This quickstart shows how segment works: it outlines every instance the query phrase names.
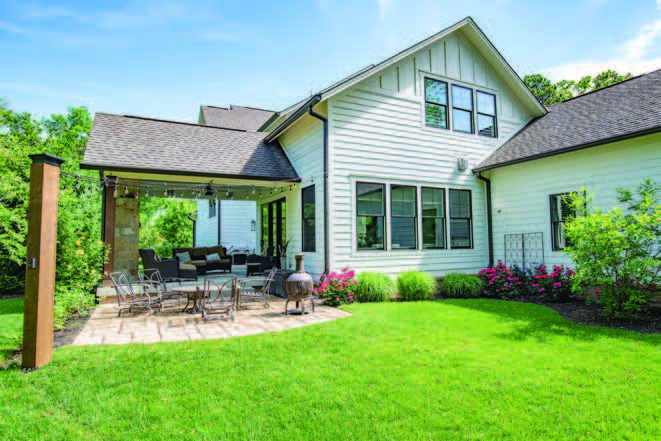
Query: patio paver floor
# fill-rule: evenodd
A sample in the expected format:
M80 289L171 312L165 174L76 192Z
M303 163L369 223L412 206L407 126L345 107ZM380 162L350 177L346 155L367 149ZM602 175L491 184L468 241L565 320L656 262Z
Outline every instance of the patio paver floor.
M143 311L136 311L129 314L123 313L121 318L117 316L118 308L116 303L105 303L97 308L73 343L73 345L118 344L169 342L193 340L219 339L279 331L326 322L349 316L348 312L315 303L315 312L312 313L308 302L305 309L311 312L304 316L283 315L285 300L271 296L270 308L266 309L260 304L251 305L235 312L235 321L224 318L213 318L205 322L199 314L190 314L181 312L186 304L186 296L167 300L162 310L151 315Z

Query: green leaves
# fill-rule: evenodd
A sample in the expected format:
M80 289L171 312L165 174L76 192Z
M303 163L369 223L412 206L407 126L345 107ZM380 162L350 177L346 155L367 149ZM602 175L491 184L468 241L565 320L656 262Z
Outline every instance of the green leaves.
M630 73L622 75L613 70L608 70L597 75L596 77L586 76L577 81L569 80L562 80L555 83L540 74L536 74L526 75L523 80L526 85L542 104L547 105L556 104L577 96L615 84L633 77Z

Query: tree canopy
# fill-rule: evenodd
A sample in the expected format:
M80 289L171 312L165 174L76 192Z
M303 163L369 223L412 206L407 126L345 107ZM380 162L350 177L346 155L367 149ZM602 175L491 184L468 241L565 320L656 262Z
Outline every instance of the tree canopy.
M546 105L550 105L559 103L574 97L618 83L633 77L631 73L621 74L613 70L609 70L600 73L594 77L588 75L583 77L579 81L569 80L562 80L554 83L546 77L540 74L530 74L525 76L523 80L526 85L542 104Z

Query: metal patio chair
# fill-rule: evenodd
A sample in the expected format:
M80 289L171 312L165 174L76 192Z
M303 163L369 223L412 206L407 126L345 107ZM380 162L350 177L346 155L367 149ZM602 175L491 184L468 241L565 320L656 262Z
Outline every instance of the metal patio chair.
M161 302L164 300L174 298L180 296L181 294L172 290L168 290L167 282L163 279L159 270L157 269L148 269L138 273L140 281L153 287L156 291L156 295L158 295ZM180 286L182 285L183 279L177 278L172 280Z
M268 309L270 307L269 302L269 288L274 279L276 270L275 268L265 272L265 277L251 277L237 280L238 288L238 304L237 309L240 309L243 302L259 302L264 304L264 307Z
M162 308L162 302L160 299L160 290L156 287L158 294L155 296L150 296L148 291L150 286L142 282L129 282L125 274L121 272L116 272L109 275L116 291L117 298L119 309L118 316L121 316L122 311L126 311L131 312L133 308L139 308L148 309L152 315L154 310Z
M213 278L205 278L204 283L204 294L201 300L201 312L203 318L206 322L211 314L225 314L234 322L234 299L232 295L232 287L235 279L226 279L223 281Z

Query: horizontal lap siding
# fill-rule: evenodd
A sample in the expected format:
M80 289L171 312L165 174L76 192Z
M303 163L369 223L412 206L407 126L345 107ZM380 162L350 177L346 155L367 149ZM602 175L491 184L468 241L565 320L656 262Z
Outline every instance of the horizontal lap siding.
M258 204L258 212L261 203L267 202L285 197L287 201L287 237L290 241L286 266L291 269L295 266L293 255L302 251L302 220L301 189L315 184L315 221L316 225L315 238L315 252L305 252L305 270L317 279L324 271L324 256L323 251L324 241L323 226L324 218L323 195L323 126L321 122L309 116L304 116L301 120L283 134L280 140L288 157L292 163L302 181L300 185L294 187L293 191L288 191L266 198Z
M197 200L197 212L196 229L195 246L201 246L199 247L217 245L217 217L209 218L209 200L205 199Z
M494 253L496 259L505 259L504 235L542 231L544 240L545 265L572 264L570 257L564 251L552 251L549 199L549 195L579 190L583 186L595 194L594 204L606 211L617 204L615 189L620 186L633 189L645 178L655 178L657 182L661 179L661 135L651 135L645 137L624 141L501 168L489 172L492 182L493 201Z

